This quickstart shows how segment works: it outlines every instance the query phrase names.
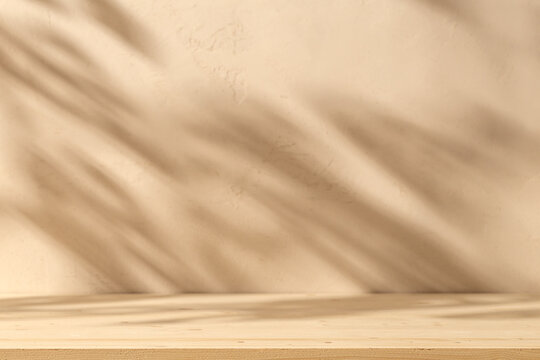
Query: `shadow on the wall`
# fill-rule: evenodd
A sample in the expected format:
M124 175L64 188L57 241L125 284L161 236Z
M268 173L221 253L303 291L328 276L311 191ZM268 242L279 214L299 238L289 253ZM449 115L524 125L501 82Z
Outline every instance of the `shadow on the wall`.
M19 139L20 162L33 202L3 201L5 215L20 216L81 263L105 279L108 291L146 291L154 288L139 275L147 272L175 291L242 291L265 290L257 279L258 274L245 269L215 245L222 243L256 257L286 256L279 247L291 240L362 289L373 291L490 291L495 288L451 248L447 238L421 223L411 220L372 200L370 189L357 188L333 172L332 161L321 163L316 154L325 141L271 105L251 99L237 109L208 102L199 118L186 119L178 109L178 117L166 120L175 126L161 129L132 99L117 88L95 58L89 55L83 46L53 28L20 31L2 26L0 30L0 71L4 103L21 130ZM521 162L539 161L540 145L536 138L480 104L473 104L460 122L471 138L458 138L436 132L393 115L364 100L322 93L306 95L307 101L326 125L362 156L367 157L453 227L468 231L476 226L481 216L482 198L477 196L486 177L511 174ZM143 201L107 172L92 152L65 142L56 154L38 141L37 124L46 120L34 118L30 110L35 106L48 106L72 122L68 125L102 140L132 161L137 162L161 183L179 194L172 202L181 217L177 229L161 229ZM129 47L151 60L155 58L150 37L115 1L91 1L84 2L82 12ZM196 184L225 184L235 201L249 203L243 211L266 216L270 224L249 223L241 217L242 212L217 210L203 193L189 191ZM185 250L182 227L200 227L200 238L188 239L196 244L197 259ZM277 304L276 316L292 316L294 304ZM60 1L33 1L69 14ZM55 62L59 53L69 64ZM318 304L326 312L333 304ZM248 316L259 316L255 308ZM362 175L361 168L351 173Z

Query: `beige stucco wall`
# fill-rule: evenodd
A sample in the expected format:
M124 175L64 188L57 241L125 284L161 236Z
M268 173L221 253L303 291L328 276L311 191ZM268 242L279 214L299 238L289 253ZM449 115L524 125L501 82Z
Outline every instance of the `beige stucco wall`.
M102 0L1 0L0 21L0 292L60 293L130 291L540 291L540 1L360 0L198 0Z

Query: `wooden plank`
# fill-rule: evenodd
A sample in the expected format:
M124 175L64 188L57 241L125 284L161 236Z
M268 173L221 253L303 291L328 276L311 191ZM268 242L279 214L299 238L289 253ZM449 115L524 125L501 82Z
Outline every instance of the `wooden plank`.
M65 349L53 350L49 349L13 350L0 350L0 359L19 359L38 360L52 359L65 360L69 359L94 360L134 360L272 360L310 360L314 359L325 360L348 360L353 359L386 360L500 360L504 359L515 360L522 360L539 359L539 352L535 350L493 349L425 349L421 350L407 349L265 349L259 350L238 348L238 349L109 349Z
M4 296L0 298L0 359L282 359L517 359L540 359L540 296L509 294L388 295L278 294L222 295L189 295L112 295L39 297Z

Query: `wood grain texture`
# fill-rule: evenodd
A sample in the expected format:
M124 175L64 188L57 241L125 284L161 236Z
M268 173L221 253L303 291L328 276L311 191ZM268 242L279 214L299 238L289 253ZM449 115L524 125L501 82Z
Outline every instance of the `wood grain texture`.
M354 295L258 294L254 295L105 295L58 297L27 297L5 296L0 299L0 359L268 359L517 359L540 359L540 296L510 294L400 295Z

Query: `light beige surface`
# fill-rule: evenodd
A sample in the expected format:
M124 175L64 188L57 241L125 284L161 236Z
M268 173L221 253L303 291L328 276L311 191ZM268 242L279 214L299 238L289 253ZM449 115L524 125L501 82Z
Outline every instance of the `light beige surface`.
M540 291L540 140L540 62L540 2L520 0L375 0L270 0L266 1L236 0L0 0L0 292L81 293L120 291L200 292L347 291Z
M536 296L511 294L485 295L481 294L439 295L338 295L266 294L240 295L106 295L58 297L2 297L0 301L0 357L29 354L33 356L82 356L86 358L152 358L195 358L300 359L315 358L432 359L499 359L507 357L514 359L537 359L540 355L540 298Z

